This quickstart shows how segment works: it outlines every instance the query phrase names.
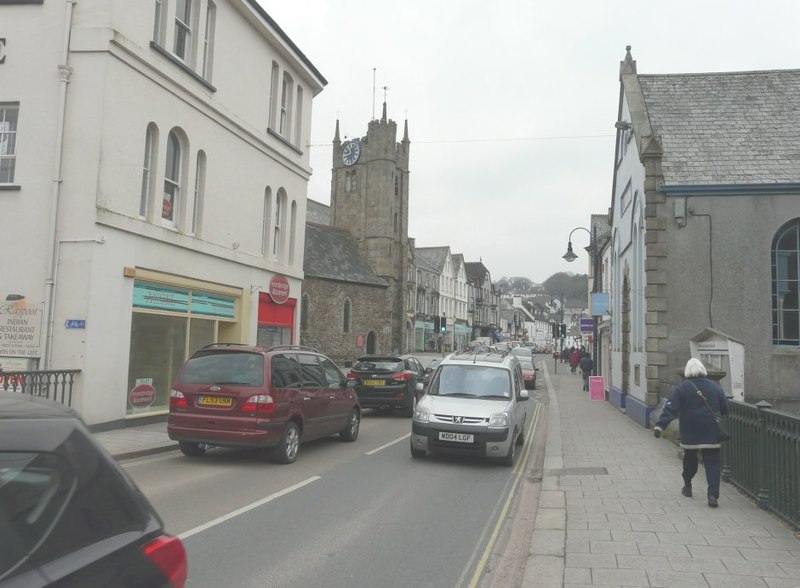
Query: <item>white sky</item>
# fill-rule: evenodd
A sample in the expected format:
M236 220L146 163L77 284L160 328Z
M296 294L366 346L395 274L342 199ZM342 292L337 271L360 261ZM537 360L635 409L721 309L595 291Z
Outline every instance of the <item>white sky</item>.
M605 213L610 205L616 117L619 97L619 65L629 44L640 74L653 74L800 68L800 2L793 0L671 0L667 2L599 0L392 0L259 0L263 7L329 82L314 100L309 198L330 203L331 143L338 117L342 138L365 135L370 118L380 117L384 86L388 86L388 117L398 122L398 141L407 118L411 143L410 178L410 233L420 247L449 245L453 253L463 253L467 261L483 261L495 279L521 275L540 283L557 271L588 272L585 254L571 264L562 259L571 229L590 226L590 214ZM590 235L577 230L572 237L576 252L582 254ZM373 67L378 91L373 94Z

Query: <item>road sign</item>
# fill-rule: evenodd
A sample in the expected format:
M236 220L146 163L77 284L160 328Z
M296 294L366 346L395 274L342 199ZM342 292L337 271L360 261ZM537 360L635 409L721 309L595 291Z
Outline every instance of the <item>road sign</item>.
M86 320L80 319L67 319L65 322L65 327L68 329L86 329Z

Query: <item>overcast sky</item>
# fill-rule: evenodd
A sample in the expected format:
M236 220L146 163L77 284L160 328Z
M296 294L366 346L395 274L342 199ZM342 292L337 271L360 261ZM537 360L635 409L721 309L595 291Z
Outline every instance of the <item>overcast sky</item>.
M388 86L388 117L398 122L398 141L407 118L411 145L410 170L410 234L420 247L447 246L470 261L483 261L495 279L522 275L540 283L556 272L587 273L588 263L585 254L571 264L563 260L569 233L576 227L589 227L591 213L605 214L610 206L616 117L619 98L619 65L629 44L640 74L791 69L800 67L799 45L800 3L794 0L672 0L668 2L486 0L258 0L329 82L313 102L309 199L330 203L331 142L338 117L343 138L364 136L370 119L380 117L384 86ZM589 233L578 230L572 235L576 253L589 244ZM373 69L378 90L373 93Z

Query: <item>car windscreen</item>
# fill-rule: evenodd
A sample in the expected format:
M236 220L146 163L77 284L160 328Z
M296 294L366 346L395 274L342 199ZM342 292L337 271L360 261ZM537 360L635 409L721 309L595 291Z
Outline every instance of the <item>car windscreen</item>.
M486 398L511 398L511 386L510 373L504 368L474 365L441 365L437 374L427 393L432 395Z
M527 369L532 370L534 369L533 363L531 361L523 359L520 359L520 364L523 369Z
M382 371L389 372L402 371L404 368L404 363L402 359L392 358L376 358L372 359L360 359L354 364L352 369L356 371Z
M264 382L264 357L258 353L244 352L219 352L199 353L189 359L179 374L177 382L185 384L206 384L248 386L262 386Z

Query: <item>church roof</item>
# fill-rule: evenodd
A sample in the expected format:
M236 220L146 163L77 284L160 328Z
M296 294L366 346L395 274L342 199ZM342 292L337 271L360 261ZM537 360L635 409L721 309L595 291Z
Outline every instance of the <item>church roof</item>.
M659 75L637 75L651 129L659 138L663 152L662 166L665 183L675 185L712 185L794 183L800 182L800 144L797 133L800 123L800 70L774 70L768 71Z
M306 221L324 225L331 225L331 206L315 201L311 199L307 199L306 217Z
M360 253L357 242L349 231L333 227L307 222L306 224L304 270L306 277L309 277L354 283L371 286L388 287L387 283L376 274L368 262Z

